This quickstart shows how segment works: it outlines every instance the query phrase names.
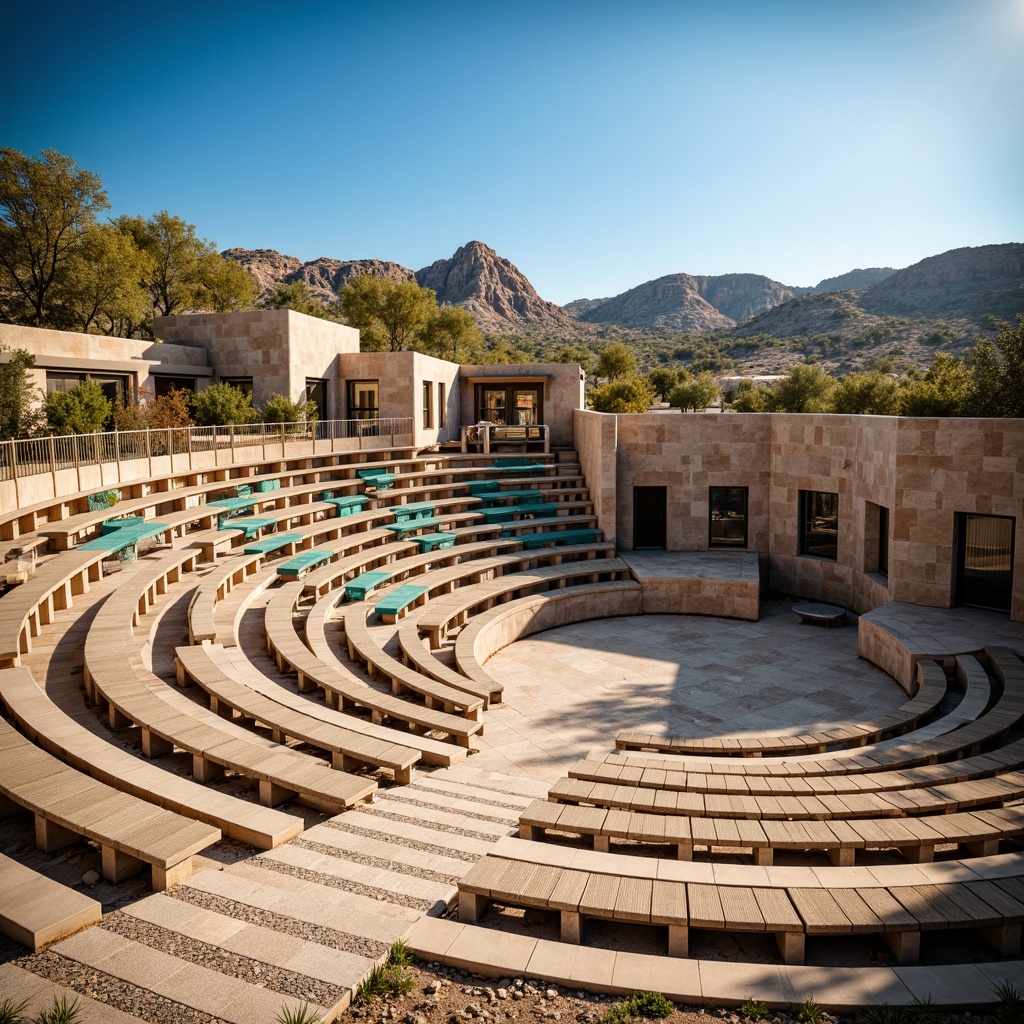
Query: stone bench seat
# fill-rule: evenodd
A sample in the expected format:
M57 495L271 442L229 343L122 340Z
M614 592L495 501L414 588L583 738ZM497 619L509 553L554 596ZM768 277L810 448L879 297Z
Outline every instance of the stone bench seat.
M370 500L365 495L335 496L329 491L325 491L320 495L320 500L327 502L334 506L338 517L345 517L355 514L364 510Z
M308 572L324 564L330 560L331 554L330 550L312 549L299 553L276 567L277 575L285 579L292 580L299 579Z
M238 554L229 557L221 564L220 571L205 577L195 590L190 601L187 614L190 643L199 643L205 640L216 641L217 631L214 619L217 603L225 598L236 587L244 583L259 572L263 559L262 554L250 555Z
M792 610L798 622L824 623L827 629L833 625L844 625L847 613L846 609L833 605L821 602L806 602L793 605Z
M852 866L857 850L895 849L914 864L933 860L936 846L955 844L978 856L988 856L998 852L999 842L1024 835L1024 808L1016 807L905 818L858 818L798 821L770 819L703 817L534 801L520 817L520 836L525 839L541 838L547 830L593 837L596 849L607 850L610 839L676 846L678 859L692 860L694 846L726 850L751 849L755 865L769 865L777 850L820 851L826 853L834 865Z
M412 608L424 603L429 589L424 586L413 584L403 584L380 595L373 607L373 611L386 623L394 623Z
M634 730L621 730L616 737L616 748L624 750L649 750L674 754L709 753L737 756L761 756L800 752L822 753L830 746L862 746L881 738L887 733L902 733L912 729L923 719L934 712L946 694L947 681L941 669L933 663L922 663L922 669L918 674L917 690L913 698L891 712L868 721L825 728L814 732L788 736L732 737L712 737L693 738L662 736Z
M514 504L530 504L543 502L550 492L546 492L538 488L498 490L498 489L482 490L480 484L469 484L470 493L484 504L488 506L501 504L507 502ZM486 482L493 488L493 482Z
M414 537L413 541L422 552L427 553L437 550L443 550L453 548L458 538L455 533L443 532L438 531L430 534L422 534Z
M572 528L568 529L518 535L527 548L536 548L550 545L565 544L575 544L598 543L602 532L598 529L579 529Z
M281 672L296 671L300 690L307 691L318 687L324 690L329 706L341 711L363 708L370 713L372 723L379 724L386 719L405 723L409 729L448 735L457 745L468 749L470 737L481 730L482 723L419 705L373 688L350 672L343 672L340 665L328 666L307 648L293 628L292 613L301 590L301 584L286 584L277 591L266 608L265 626L268 648ZM435 742L429 742L421 748L424 761L429 755L436 758L440 753ZM408 737L410 745L418 746L423 742L412 733Z
M79 930L102 921L102 905L97 901L67 886L36 872L0 853L0 932L35 951Z
M440 527L444 521L439 517L424 517L422 518L413 518L389 524L386 524L386 528L394 533L398 539L404 539L409 535L425 529Z
M221 839L220 829L185 817L115 789L67 765L35 745L0 718L0 794L8 802L4 808L9 814L16 805L35 814L37 847L50 854L85 837L101 845L102 875L115 884L149 866L153 890L161 891L184 880L192 873L192 856Z
M161 537L169 542L173 529L172 524L158 521L150 521L134 526L126 526L106 533L97 538L79 545L81 551L101 551L108 557L131 547L135 547L143 541Z
M480 509L480 514L487 523L504 523L525 517L540 518L551 518L559 515L560 509L581 508L589 507L589 503L550 503L542 501L522 504L500 505Z
M303 541L302 535L295 533L281 533L271 535L253 543L247 544L244 548L244 555L267 555L283 550L290 556L294 554L297 548Z
M59 709L42 690L26 668L0 670L0 698L21 730L41 747L68 764L108 785L165 808L217 827L224 835L262 849L271 849L299 834L303 828L302 819L201 785L165 770L157 764L137 756L97 735Z
M372 570L362 573L345 583L344 588L346 599L353 601L361 601L365 599L371 590L388 582L392 577L393 573L387 570Z
M435 504L431 501L396 503L388 507L393 514L396 522L406 522L412 520L433 518L435 511Z
M386 768L392 772L397 782L408 783L411 779L411 767L417 760L417 754L408 747L384 742L304 713L291 702L284 704L245 684L244 679L220 645L203 644L176 648L177 681L182 687L189 681L194 682L209 695L211 711L230 719L233 712L271 728L275 742L284 743L289 736L329 752L334 768L346 772L363 767Z
M241 517L239 518L218 520L218 531L241 531L244 540L248 541L257 538L261 530L276 530L279 522L274 518Z
M630 578L628 567L619 559L590 559L539 568L529 572L511 573L473 585L460 587L448 596L433 600L418 623L420 631L429 635L431 649L437 649L450 630L463 624L474 614L486 610L497 603L509 601L534 591L571 585L571 582L599 582L602 576L614 580Z

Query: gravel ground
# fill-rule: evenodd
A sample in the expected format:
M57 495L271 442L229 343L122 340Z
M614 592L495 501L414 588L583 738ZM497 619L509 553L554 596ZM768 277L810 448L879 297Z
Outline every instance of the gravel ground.
M471 854L466 854L456 849L414 840L406 837L396 836L389 833L378 832L348 823L342 817L325 821L324 826L343 832L375 840L385 840L393 845L399 845L419 851L461 860L474 864L478 857Z

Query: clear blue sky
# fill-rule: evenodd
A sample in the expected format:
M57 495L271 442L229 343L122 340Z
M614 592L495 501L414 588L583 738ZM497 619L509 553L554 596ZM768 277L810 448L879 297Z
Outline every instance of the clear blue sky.
M546 299L608 296L665 273L756 272L802 286L859 266L903 266L954 247L1024 240L1024 0L721 0L621 3L601 0L487 3L353 2L345 0L84 5L15 4L7 14L0 143L29 152L55 147L102 176L116 214L171 210L221 247L273 248L302 258L383 258L418 269L473 239L483 240L522 269Z

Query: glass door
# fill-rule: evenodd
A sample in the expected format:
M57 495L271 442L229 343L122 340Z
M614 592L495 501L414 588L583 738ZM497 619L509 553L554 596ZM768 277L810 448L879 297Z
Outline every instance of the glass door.
M969 514L959 514L958 519L957 554L956 603L1002 611L1010 611L1012 595L1015 518Z

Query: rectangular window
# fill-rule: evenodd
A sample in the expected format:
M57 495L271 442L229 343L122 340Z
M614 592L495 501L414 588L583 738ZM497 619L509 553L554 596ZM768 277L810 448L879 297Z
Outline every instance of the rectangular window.
M745 548L748 542L747 527L748 487L709 487L709 547L732 547Z
M475 395L475 410L477 422L487 422L503 426L533 426L543 422L543 389L541 385L531 384L477 384Z
M839 495L833 492L799 491L799 554L835 561L837 557L838 545L838 521Z
M375 421L379 420L379 382L375 380L349 380L347 384L347 397L348 415L350 419Z
M253 378L251 377L221 377L220 382L224 384L228 384L251 397L253 393Z
M62 392L67 392L72 390L80 383L86 379L84 374L67 372L46 371L46 387L47 393Z
M956 516L954 564L956 573L955 586L955 597L957 605L968 605L1006 612L1010 611L1012 602L1015 537L1015 518L989 515L961 513Z
M306 378L306 400L314 402L316 407L312 414L312 418L323 420L328 419L328 381L323 379Z
M878 543L877 572L881 575L888 577L889 567L889 509L883 506L878 506Z
M447 420L446 411L446 388L444 382L438 382L437 387L437 402L439 426L445 429Z
M167 395L173 390L179 390L196 391L196 378L154 375L153 380L155 397L161 397Z
M429 381L423 381L423 405L422 412L423 416L422 420L424 429L431 429L433 426L433 410L432 406L433 396L433 382Z

